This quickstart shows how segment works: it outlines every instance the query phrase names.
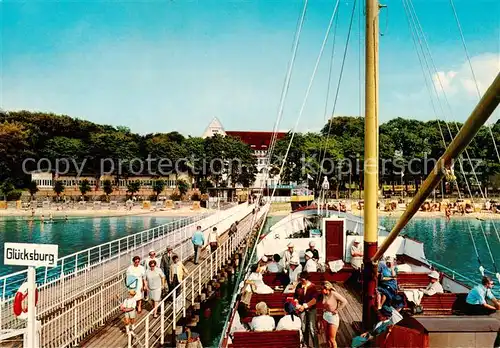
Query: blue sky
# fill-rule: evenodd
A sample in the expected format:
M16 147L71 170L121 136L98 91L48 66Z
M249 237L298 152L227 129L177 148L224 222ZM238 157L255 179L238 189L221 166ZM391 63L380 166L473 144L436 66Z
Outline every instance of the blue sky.
M185 134L200 135L215 115L228 130L271 130L276 118L281 89L290 56L293 34L304 2L295 0L227 1L223 0L77 1L22 1L4 0L0 2L1 64L0 107L9 110L27 109L58 113L102 123L127 126L139 133L179 131ZM435 118L411 37L402 1L387 0L389 10L381 12L380 27L384 34L380 39L380 122L399 116L426 120ZM463 122L477 99L449 0L412 0L426 35L453 111L453 119ZM500 69L500 2L493 0L454 0L481 89L485 88ZM291 129L295 123L334 5L336 1L310 0L291 85L280 129ZM357 9L335 115L358 115L360 106L359 81L359 13ZM323 125L332 37L332 33L298 129L317 130ZM333 75L333 91L337 83L353 0L344 0L340 2Z

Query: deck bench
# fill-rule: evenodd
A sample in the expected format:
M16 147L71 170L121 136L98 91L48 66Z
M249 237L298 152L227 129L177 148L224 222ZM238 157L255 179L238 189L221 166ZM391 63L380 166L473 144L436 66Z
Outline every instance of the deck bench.
M228 346L232 348L251 348L255 347L262 348L295 348L300 347L300 335L299 331L285 330L279 330L281 331L257 332L235 332L233 335L233 343Z
M400 290L413 289L417 289L426 288L430 282L428 275L430 273L422 272L413 272L411 273L399 273L397 276L397 280L398 286Z
M260 302L265 302L269 309L271 315L284 315L284 305L286 301L287 297L293 297L293 294L289 294L281 292L276 292L272 294L252 294L250 301L250 306L249 311L252 317L255 315L255 306Z
M466 294L446 293L437 294L430 296L424 296L421 301L420 305L422 306L423 310L423 315L451 315L458 312L462 312L465 302Z

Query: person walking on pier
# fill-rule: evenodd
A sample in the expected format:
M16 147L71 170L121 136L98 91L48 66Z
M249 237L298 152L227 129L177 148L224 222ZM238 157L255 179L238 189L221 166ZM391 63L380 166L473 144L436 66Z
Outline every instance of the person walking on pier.
M137 302L137 311L139 314L142 312L142 308L143 290L145 289L144 284L145 271L144 267L140 265L141 258L138 256L134 256L132 260L133 264L129 266L126 272L127 277L126 280L127 287L131 290L135 290L135 297L134 297Z
M184 275L190 273L179 259L178 255L174 255L172 259L173 261L172 265L170 267L170 282L172 285L172 290L183 281ZM181 293L180 292L180 286L177 290L177 294Z
M120 306L120 310L124 313L124 317L123 322L124 320L125 328L128 335L129 332L131 328L133 331L133 326L135 322L136 316L136 303L137 305L135 298L136 293L135 290L129 290L129 297L126 299L124 301Z
M209 242L211 250L211 252L213 252L217 249L218 245L218 236L217 227L213 227L213 228L209 235Z
M162 291L165 287L165 276L162 270L157 265L155 260L149 260L149 268L145 274L145 288L148 292L148 296L153 302L154 307L153 312L153 317L156 318L158 317L158 305L161 300L161 295Z
M171 289L172 284L170 282L170 267L172 263L172 255L173 257L172 251L172 247L167 247L166 251L163 255L161 259L161 263L160 265L165 275L168 284L168 288Z
M194 233L192 237L192 241L194 249L194 264L198 264L199 252L200 248L205 244L205 240L204 235L202 231L201 226L197 226L197 230Z

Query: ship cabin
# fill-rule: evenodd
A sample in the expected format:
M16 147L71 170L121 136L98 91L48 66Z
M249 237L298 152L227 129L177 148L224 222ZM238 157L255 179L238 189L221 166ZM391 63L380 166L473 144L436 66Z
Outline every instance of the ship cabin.
M444 289L444 293L423 297L418 306L408 300L406 295L413 290L426 288L430 281L429 274L436 269L425 259L424 246L421 242L408 238L398 237L384 255L396 258L398 292L404 300L404 307L400 310L403 318L388 334L384 333L375 338L376 347L424 347L463 346L476 347L493 346L500 327L500 320L491 316L466 316L463 310L466 296L471 287L440 271L439 280ZM337 336L338 347L351 347L352 337L362 334L362 302L361 291L362 287L360 273L351 266L350 250L355 240L360 241L362 246L363 220L359 216L328 210L320 211L315 207L294 212L273 225L257 246L257 260L264 256L271 260L276 253L282 256L289 242L293 243L303 266L305 250L309 247L309 241L314 241L320 256L318 272L310 273L310 279L317 287L321 287L324 281L330 281L335 287L348 301L348 306L339 311L340 321ZM253 293L245 300L248 310L244 318L240 316L241 323L249 324L255 314L255 305L261 301L266 303L269 309L269 314L275 319L276 325L284 313L284 304L293 298L295 284L284 285L285 273L264 273L263 282L275 291L270 294ZM263 348L293 348L300 347L299 331L275 331L269 332L235 331L225 337L223 347L242 348L258 347ZM326 347L326 338L321 324L323 312L320 298L317 305L317 318L320 346ZM384 228L379 227L379 245L384 241L388 233ZM237 302L234 312L239 305Z

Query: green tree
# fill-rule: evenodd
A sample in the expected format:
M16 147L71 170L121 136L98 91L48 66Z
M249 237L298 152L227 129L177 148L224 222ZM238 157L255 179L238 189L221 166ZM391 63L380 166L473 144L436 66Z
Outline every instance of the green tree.
M111 180L107 179L105 180L104 180L102 184L102 188L104 192L106 195L107 200L109 201L109 195L111 195L112 194L114 190Z
M35 181L31 181L29 184L28 189L30 193L31 199L31 200L35 200L34 199L35 194L39 191L37 184Z
M164 180L155 180L153 183L153 188L152 186L153 192L157 193L156 194L156 200L158 200L159 195L162 193L166 185Z
M181 196L184 196L187 192L189 188L189 185L186 180L182 179L178 179L180 180L177 180L177 187Z
M87 193L91 191L92 189L92 188L88 179L83 179L79 184L79 189L82 195L83 196L85 197Z
M127 188L127 192L131 194L132 197L137 193L139 192L141 185L139 181L135 181L128 183Z
M54 182L53 190L56 194L58 199L63 191L64 193L65 187L62 181L58 180Z

